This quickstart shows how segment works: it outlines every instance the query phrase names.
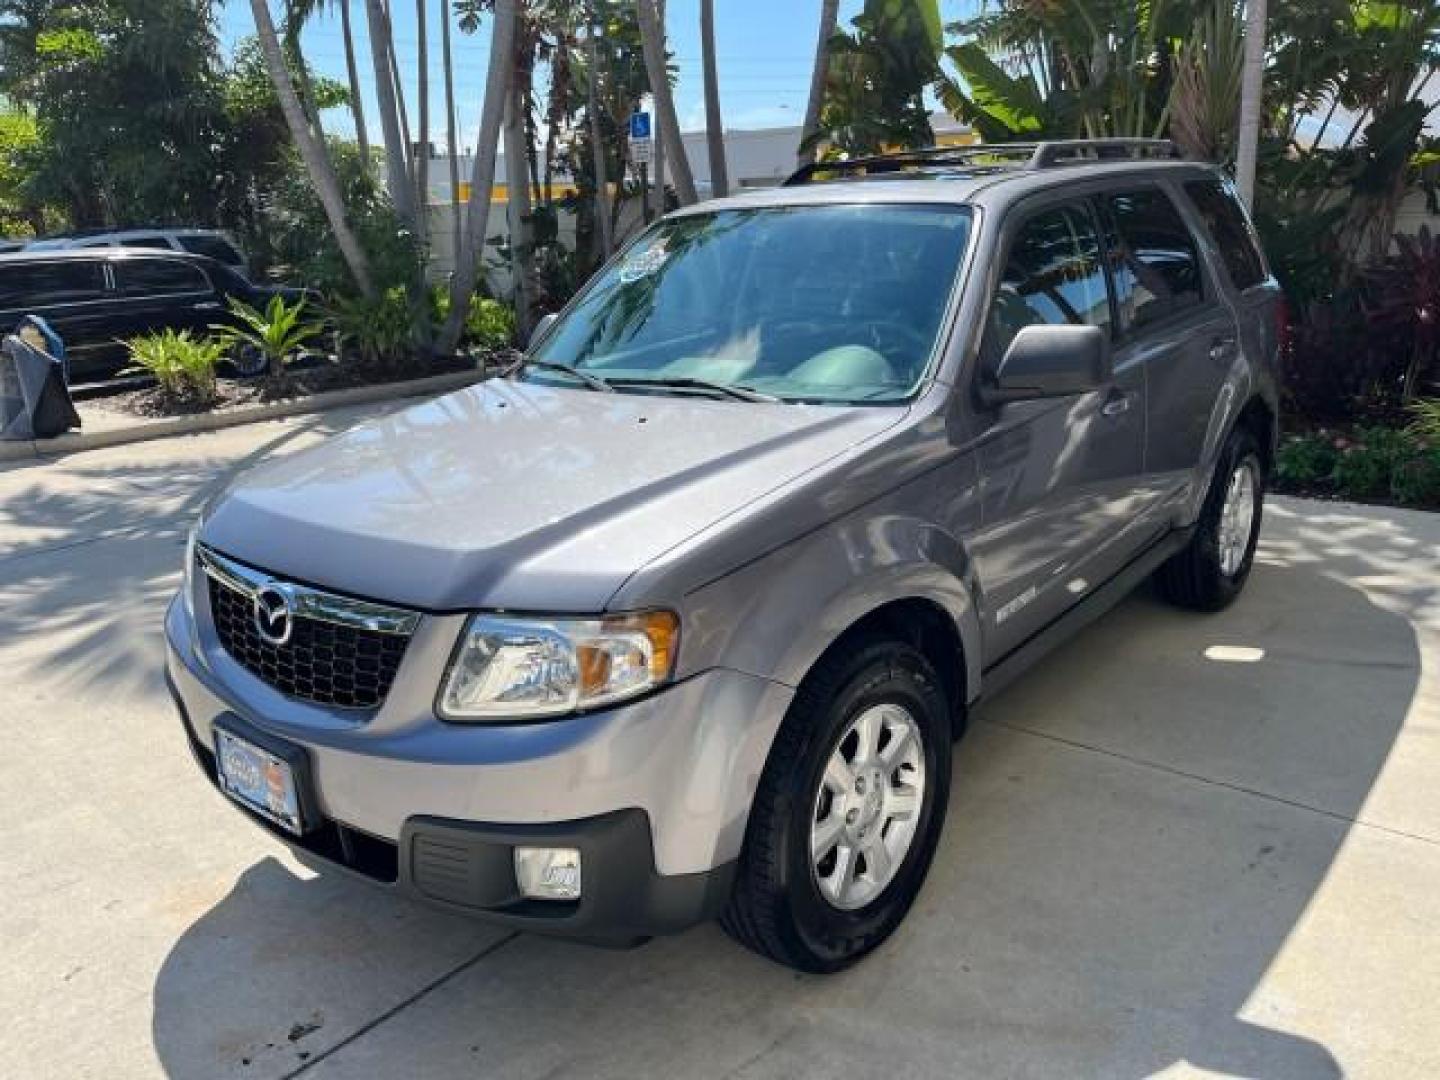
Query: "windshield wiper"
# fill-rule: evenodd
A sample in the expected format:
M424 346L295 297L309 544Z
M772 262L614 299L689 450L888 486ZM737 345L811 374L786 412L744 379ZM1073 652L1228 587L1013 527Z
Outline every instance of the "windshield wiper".
M532 367L564 374L582 383L592 390L609 393L615 391L610 383L571 365L559 362L526 358L522 358L501 371L501 377L509 377L520 372L527 367Z
M615 378L610 381L613 386L650 387L701 390L738 400L757 403L772 403L781 402L781 398L741 385L732 385L690 377L662 377L658 378Z

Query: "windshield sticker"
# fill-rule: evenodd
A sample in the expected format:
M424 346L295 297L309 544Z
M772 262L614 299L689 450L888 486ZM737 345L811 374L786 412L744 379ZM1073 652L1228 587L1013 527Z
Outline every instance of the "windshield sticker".
M628 257L619 269L619 276L622 284L630 284L656 273L668 260L670 254L664 240L659 240L644 250Z

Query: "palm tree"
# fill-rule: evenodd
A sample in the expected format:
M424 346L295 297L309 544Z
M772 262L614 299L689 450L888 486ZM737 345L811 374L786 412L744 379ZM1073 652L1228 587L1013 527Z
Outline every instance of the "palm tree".
M393 207L402 221L412 228L415 224L414 204L408 167L408 150L400 125L392 60L392 44L389 16L382 0L365 0L378 107L385 146L387 183Z
M527 173L527 145L524 102L525 95L518 81L514 79L507 95L503 125L504 154L506 167L507 211L512 281L517 330L522 341L529 334L532 301L533 251L530 233L531 201ZM518 71L519 65L517 56L514 70Z
M266 0L250 0L261 51L288 127L314 186L343 257L361 292L369 298L375 295L367 258L346 218L341 187L333 166L310 125L295 90Z
M1255 179L1261 119L1268 14L1266 0L1246 0L1246 33L1237 152L1237 182L1241 196L1247 205L1253 205Z
M602 258L608 261L613 249L613 244L609 209L607 204L608 183L599 104L599 75L598 22L595 16L593 0L591 0L587 30L587 109L595 184L595 216L601 243Z
M430 144L429 138L430 124L428 62L428 0L415 0L417 39L418 148L415 160L415 237L422 251L429 251L429 237L427 215L428 203Z
M343 42L350 99L350 106L355 126L361 164L368 174L371 166L370 149L353 40L350 12L350 0L337 0L340 10Z
M450 0L441 0L442 38L442 56L446 109L446 137L453 226L452 257L458 259L461 243L460 183L454 88L453 61L451 38L451 15Z
M461 248L451 283L449 312L437 345L442 354L453 353L457 346L478 278L480 259L485 241L494 184L497 144L509 90L518 17L516 0L495 0L495 13L483 106ZM262 5L266 0L251 0Z
M716 66L713 0L701 0L700 12L701 24L701 44L703 61L707 135L712 193L716 198L728 195L729 183Z
M652 0L635 0L646 69L654 101L661 137L665 142L667 156L671 159L670 170L674 176L676 190L682 206L694 204L697 200L696 188L684 146L671 92L664 33Z
M818 138L821 113L829 65L829 45L837 29L839 0L822 0L819 32L807 106L802 128L800 145L797 155L797 168L812 163L815 155L815 144Z

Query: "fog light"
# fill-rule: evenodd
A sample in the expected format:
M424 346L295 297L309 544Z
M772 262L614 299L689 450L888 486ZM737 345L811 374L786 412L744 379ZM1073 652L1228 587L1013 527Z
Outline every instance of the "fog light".
M579 850L572 848L515 847L514 852L514 867L517 881L522 895L529 899L548 900L578 900L581 895L581 862Z

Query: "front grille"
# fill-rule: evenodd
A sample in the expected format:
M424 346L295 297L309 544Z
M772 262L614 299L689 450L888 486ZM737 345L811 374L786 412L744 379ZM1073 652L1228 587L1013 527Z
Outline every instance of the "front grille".
M289 639L279 646L263 639L256 624L254 594L210 573L208 577L210 606L216 633L226 652L250 672L287 696L323 705L357 709L374 709L384 702L410 641L410 633L388 632L294 612Z

